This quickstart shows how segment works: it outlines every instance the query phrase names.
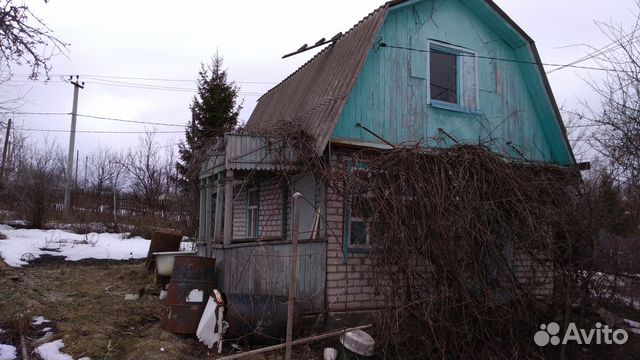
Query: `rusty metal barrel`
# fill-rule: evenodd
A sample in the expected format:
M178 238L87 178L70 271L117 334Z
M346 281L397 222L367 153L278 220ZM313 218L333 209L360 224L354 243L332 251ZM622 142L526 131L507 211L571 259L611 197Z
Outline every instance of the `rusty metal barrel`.
M170 282L167 287L168 291L163 314L162 328L173 333L185 335L191 335L195 334L201 317L203 313L210 294L217 285L217 281L215 269L215 259L195 256L177 256L175 259Z
M155 269L155 260L153 256L153 252L166 252L177 251L179 250L182 237L181 233L173 229L162 228L157 230L152 233L150 246L148 252L146 266L147 270L151 272Z
M280 343L286 339L287 312L288 308L287 304L288 298L285 296L278 296L243 294L226 294L227 300L227 304L226 321L230 324L224 338L233 341L234 339L245 338L251 343ZM294 307L294 321L293 333L294 337L299 335L302 329L302 308L297 302Z

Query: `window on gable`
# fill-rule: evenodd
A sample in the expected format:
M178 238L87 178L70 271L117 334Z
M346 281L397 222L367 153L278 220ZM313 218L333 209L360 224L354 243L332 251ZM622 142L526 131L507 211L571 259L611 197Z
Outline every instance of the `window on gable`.
M458 59L457 55L434 49L431 52L430 83L431 99L456 104L458 103L458 93L457 89L458 85Z
M259 207L259 189L256 187L247 190L247 237L252 238L257 238L259 235L259 213L258 215Z
M457 110L477 111L477 76L476 72L477 62L477 55L472 51L449 45L439 43L434 41L429 41L429 86L431 105L445 107L453 110Z

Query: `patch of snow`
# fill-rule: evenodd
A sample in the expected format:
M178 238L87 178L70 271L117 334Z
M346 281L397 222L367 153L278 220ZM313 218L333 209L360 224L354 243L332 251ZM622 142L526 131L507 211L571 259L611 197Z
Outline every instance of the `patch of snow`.
M196 289L191 290L191 291L186 299L186 302L203 302L204 297L204 293L202 290Z
M184 236L182 241L180 244L179 251L196 251L197 249L196 243L195 242L187 241L184 240L185 237Z
M44 360L73 360L73 357L67 354L60 352L61 349L65 346L63 340L57 340L52 342L51 342L40 345L35 350L40 357Z
M18 229L2 230L8 239L0 241L0 255L9 266L18 267L29 263L21 259L24 254L31 253L35 259L47 253L47 249L55 248L60 251L54 255L65 257L67 261L76 261L89 258L98 259L124 260L145 258L148 252L150 241L139 237L124 239L123 234L103 233L92 233L81 235L59 230Z
M2 224L0 224L0 230L14 230L14 228L8 225Z
M44 323L50 323L51 321L46 319L42 316L36 316L38 317L33 317L33 320L32 325L40 325Z
M2 334L6 332L5 330L0 328L0 334Z
M52 329L50 327L46 327L44 328L40 331L45 332L50 331Z
M17 357L17 351L15 347L10 345L8 345L0 344L0 360L15 360Z

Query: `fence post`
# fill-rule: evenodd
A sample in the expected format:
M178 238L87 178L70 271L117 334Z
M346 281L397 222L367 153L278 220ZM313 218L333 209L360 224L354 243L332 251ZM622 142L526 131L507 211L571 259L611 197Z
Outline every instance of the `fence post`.
M117 230L118 227L117 218L117 208L116 197L116 193L114 189L113 192L113 212L114 222L114 226Z
M300 208L299 204L302 196L298 191L293 195L294 213L294 219L292 233L292 241L290 265L290 273L289 294L288 305L287 324L286 347L286 360L291 360L292 337L293 327L294 308L296 296L296 281L297 267L298 245L299 232L300 212Z

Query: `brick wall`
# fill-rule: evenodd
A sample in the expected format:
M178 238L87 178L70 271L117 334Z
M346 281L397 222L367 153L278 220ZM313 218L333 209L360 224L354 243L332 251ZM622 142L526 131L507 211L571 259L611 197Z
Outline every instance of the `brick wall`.
M272 180L258 180L259 196L258 217L259 227L259 233L261 238L277 238L281 237L281 230L283 195L282 185ZM242 181L234 187L234 205L233 212L234 216L233 223L233 240L247 239L247 189L253 187L253 182L249 181Z
M377 308L383 306L383 300L370 281L372 261L367 253L361 253L349 252L347 262L344 261L343 242L345 200L342 195L329 188L327 192L326 221L327 253L327 304L330 311L339 311ZM333 166L344 166L347 160L352 160L349 152L335 151L332 155Z
M516 270L515 275L520 285L529 293L539 297L545 297L553 295L553 291L555 276L554 268L551 259L538 255L533 256L528 254L516 254L515 259Z
M327 189L327 230L327 305L331 311L338 311L376 308L383 306L384 299L370 281L372 261L367 253L359 253L349 252L346 265L344 260L343 247L343 237L344 225L343 221L345 201L344 197L331 189ZM535 261L528 257L520 254L516 256L516 277L522 286L536 296L548 296L552 294L554 279L553 264L540 255ZM352 159L349 151L334 151L332 155L333 166L343 166L347 161Z

